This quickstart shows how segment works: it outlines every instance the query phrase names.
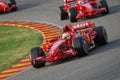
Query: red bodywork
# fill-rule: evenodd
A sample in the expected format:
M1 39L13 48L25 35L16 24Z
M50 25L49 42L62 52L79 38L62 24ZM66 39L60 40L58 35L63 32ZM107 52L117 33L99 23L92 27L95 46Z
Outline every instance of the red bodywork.
M53 38L49 40L45 40L47 41L46 44L44 44L42 48L43 48L44 52L47 52L48 55L46 55L43 57L38 57L34 59L34 62L43 62L41 61L45 62L43 61L47 62L45 61L51 62L55 62L60 60L66 58L72 57L77 55L77 52L73 49L72 44L72 40L77 37L81 35L87 42L87 43L90 49L91 47L91 40L93 40L94 39L96 35L96 31L93 30L93 29L95 26L95 24L91 22L85 22L87 23L78 24L70 25L70 24L65 26L63 29L63 34L65 33L69 33L70 35L70 39L63 39L62 36Z
M101 5L100 4L97 0L85 0L85 3L84 4L80 4L79 1L81 0L64 0L64 10L67 14L68 12L68 11L71 7L75 7L77 11L76 19L90 17L92 17L100 13L105 12L107 11L105 7L103 8L97 8Z
M6 13L17 9L17 5L15 4L10 5L10 6L4 1L5 2L0 1L0 13Z

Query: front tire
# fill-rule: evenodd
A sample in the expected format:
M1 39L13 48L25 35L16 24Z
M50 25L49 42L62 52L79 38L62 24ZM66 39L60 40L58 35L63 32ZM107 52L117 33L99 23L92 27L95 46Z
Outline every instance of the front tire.
M18 8L16 6L15 8L10 11L14 11L12 12L17 11Z
M100 27L95 27L94 29L97 33L96 37L94 39L95 45L100 46L100 45L104 45L108 43L108 38L107 33L104 27L102 26L98 26Z
M105 15L109 13L109 10L108 5L106 0L102 0L100 1L101 7L102 8L106 8L107 11L102 13L102 15Z
M41 56L41 57L45 56L45 54L43 50L41 50L43 49L39 47L35 47L31 49L30 52L30 59L31 63L34 68L39 68L45 66L45 63L47 62L34 62L34 59Z
M68 12L69 18L71 23L72 22L76 22L78 20L76 18L77 12L76 8L70 8Z
M73 39L72 45L75 50L76 52L77 50L77 57L80 57L88 55L88 45L86 40L82 38L84 37L81 36L79 37L77 37Z
M64 10L64 6L60 6L59 9L58 14L59 12L60 20L64 20L68 18L68 12L67 14Z

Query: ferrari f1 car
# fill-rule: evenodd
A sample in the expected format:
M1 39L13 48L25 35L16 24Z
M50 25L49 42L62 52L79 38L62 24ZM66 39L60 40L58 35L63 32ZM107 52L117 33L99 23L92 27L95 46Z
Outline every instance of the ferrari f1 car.
M95 24L91 22L84 22L86 23L76 24L72 24L74 25L69 24L65 26L64 26L62 35L60 37L56 37L49 40L45 40L47 41L46 44L43 45L42 48L38 47L35 47L30 50L30 60L32 64L33 67L35 68L39 68L45 66L45 63L48 62L57 62L64 59L68 58L75 57L75 56L80 57L88 55L88 53L89 51L97 46L104 45L108 43L108 39L106 31L104 27L103 26L95 27Z
M91 18L92 17L96 16L96 15L101 13L103 15L110 13L109 12L108 4L107 4L106 0L64 0L64 5L59 7L59 10L60 20L63 20L69 18L71 22L75 22L79 19Z
M8 0L0 0L0 13L8 13L6 12L16 11L17 9L17 5L15 0L9 0L9 3Z

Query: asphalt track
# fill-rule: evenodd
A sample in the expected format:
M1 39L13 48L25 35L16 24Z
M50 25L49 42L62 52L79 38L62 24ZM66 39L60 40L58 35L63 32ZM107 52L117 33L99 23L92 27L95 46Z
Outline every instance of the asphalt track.
M107 0L109 5L110 10L110 14L105 16L101 16L93 19L89 19L89 20L95 22L97 26L102 25L106 28L109 38L109 44L100 47L92 51L88 56L81 58L73 58L73 59L57 63L51 64L49 64L45 67L39 69L35 69L32 67L29 68L7 79L8 80L120 80L120 0ZM62 26L69 23L69 20L60 21L58 18L57 7L61 5L62 5L62 0L17 0L19 6L19 10L16 12L5 14L0 15L0 19L1 21L6 20L28 21L39 21L48 22L57 25L62 28Z

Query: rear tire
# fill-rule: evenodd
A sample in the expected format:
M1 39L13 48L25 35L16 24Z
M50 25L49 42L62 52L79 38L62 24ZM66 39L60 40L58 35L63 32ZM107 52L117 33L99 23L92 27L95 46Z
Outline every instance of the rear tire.
M102 15L108 14L109 12L108 4L107 4L106 0L102 0L100 1L101 5L101 8L104 8L105 7L107 11L102 13Z
M76 8L70 8L68 12L69 18L71 23L72 22L76 22L77 21L76 16L77 12Z
M15 4L16 6L16 1L14 0L10 0L10 1L12 5Z
M88 45L85 39L84 40L82 36L78 37L77 37L73 39L72 45L75 51L77 51L77 57L80 57L88 55Z
M108 38L107 33L104 27L102 26L98 26L100 27L95 27L94 29L97 33L96 38L95 36L94 40L96 46L104 45L108 43Z
M12 12L17 11L17 7L13 9L10 11L14 11Z
M67 14L64 10L64 6L60 6L59 9L58 14L59 12L60 20L63 20L68 18L68 12Z
M39 68L45 66L45 63L47 62L34 62L34 59L41 56L41 57L44 56L45 56L45 54L43 50L41 50L43 49L39 47L35 47L31 49L30 52L30 59L31 63L34 68Z

